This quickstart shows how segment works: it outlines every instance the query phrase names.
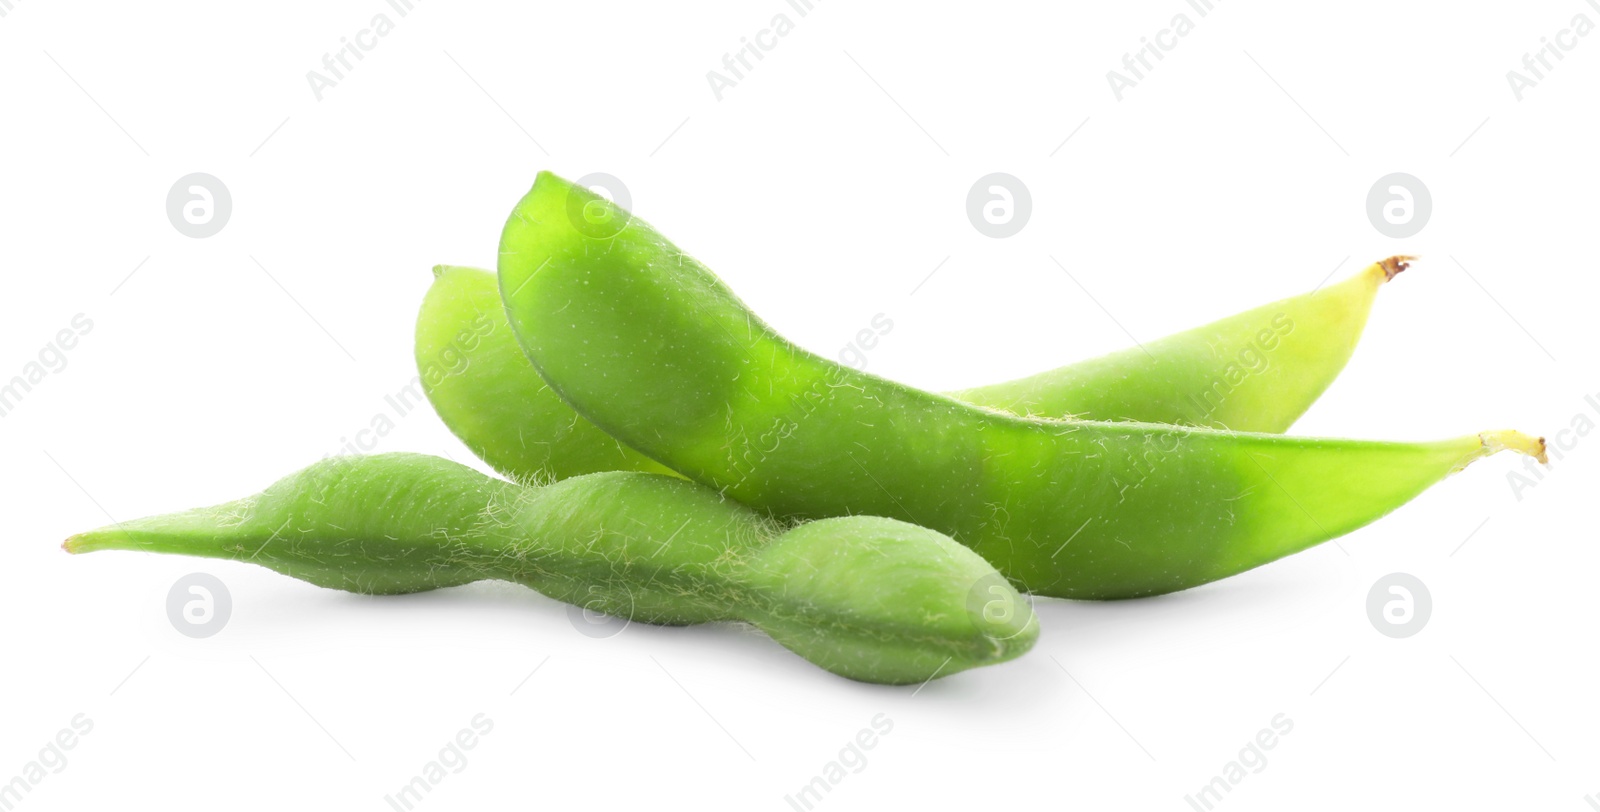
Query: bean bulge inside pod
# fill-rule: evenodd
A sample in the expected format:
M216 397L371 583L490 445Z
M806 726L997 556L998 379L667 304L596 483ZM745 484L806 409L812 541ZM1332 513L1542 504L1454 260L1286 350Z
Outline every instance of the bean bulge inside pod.
M181 513L134 520L73 536L63 544L70 553L128 549L252 562L316 585L365 594L401 594L495 579L523 584L551 597L610 615L666 626L740 620L758 627L795 653L836 674L866 682L908 684L1013 659L1031 648L1039 629L1030 604L981 558L943 535L899 521L863 516L808 523L785 528L708 489L675 477L638 473L599 473L540 488L522 487L425 454L394 454L326 459L245 499Z

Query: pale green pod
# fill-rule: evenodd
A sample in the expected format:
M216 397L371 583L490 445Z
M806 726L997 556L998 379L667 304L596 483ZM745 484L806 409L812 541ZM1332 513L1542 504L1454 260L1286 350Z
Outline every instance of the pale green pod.
M434 267L435 281L425 297L415 328L415 356L424 391L445 424L475 454L497 471L523 482L544 482L604 471L672 472L609 436L568 407L535 372L517 344L501 306L498 287L492 274L478 269L442 265Z
M1209 324L1099 357L1017 380L950 393L958 400L1024 415L1165 423L1270 433L1285 432L1328 387L1352 356L1380 286L1408 267L1411 257L1395 256L1375 263L1340 283L1245 311Z
M116 548L247 561L320 586L367 594L400 594L495 579L523 584L558 600L641 622L676 625L724 621L747 621L804 658L834 673L864 682L912 684L1020 656L1037 640L1038 623L1028 603L976 554L939 533L894 520L866 516L823 520L786 529L709 489L678 478L642 473L597 473L534 489L491 478L453 462L414 453L326 459L248 498L183 513L140 519L73 536L63 546L74 554Z

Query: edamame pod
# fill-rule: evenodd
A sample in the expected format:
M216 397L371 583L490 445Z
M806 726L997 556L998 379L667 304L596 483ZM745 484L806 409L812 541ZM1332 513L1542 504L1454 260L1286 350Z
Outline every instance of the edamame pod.
M1407 257L1391 257L1338 284L1267 305L1137 347L1013 381L951 393L958 400L1026 415L1183 424L1268 432L1283 432L1329 385L1351 356L1379 286L1406 267ZM574 412L550 388L527 361L506 320L494 273L469 267L439 266L416 320L416 357L425 392L448 428L476 454L501 473L523 481L549 481L607 469L671 473L669 469L617 441Z
M1405 269L1414 257L1392 256L1337 284L1262 306L1208 324L1121 351L1013 381L950 393L958 400L1026 415L1101 420L1131 420L1271 433L1285 432L1330 385L1354 352L1379 287Z
M556 599L642 622L676 625L735 620L752 623L799 655L836 674L868 682L907 684L1016 658L1034 644L1039 628L1030 606L982 558L938 533L889 519L860 516L808 523L786 530L715 492L678 478L638 473L598 473L535 489L497 480L458 464L425 455L397 454L326 459L245 499L182 513L136 520L73 536L62 545L71 553L117 549L223 558L254 563L319 586L366 594L400 594L495 579L520 583Z
M1424 444L1296 438L1165 425L1026 418L966 404L848 368L791 345L766 325L706 268L611 202L543 173L509 219L502 236L499 275L508 316L522 346L543 378L574 408L605 431L677 471L780 518L813 518L859 514L892 516L946 533L975 550L1028 592L1072 598L1124 598L1183 590L1244 571L1351 531L1386 514L1472 460L1506 447L1543 457L1543 441L1507 430ZM603 235L589 235L568 215L574 209L608 214L612 225Z

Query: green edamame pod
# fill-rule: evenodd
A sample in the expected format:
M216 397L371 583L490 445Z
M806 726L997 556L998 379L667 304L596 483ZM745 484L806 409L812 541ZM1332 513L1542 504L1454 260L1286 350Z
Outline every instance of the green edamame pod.
M1404 257L1392 257L1337 285L1263 306L1144 345L1017 380L951 393L958 400L1026 415L1183 424L1277 433L1285 430L1330 384L1352 354L1380 284L1405 268ZM506 320L494 273L468 267L439 266L417 319L416 354L425 392L447 426L478 456L500 472L522 481L542 481L606 470L626 470L671 473L667 468L617 441L574 412L550 388L527 361Z
M1351 531L1386 514L1474 459L1505 447L1542 457L1543 442L1516 432L1493 432L1427 444L1296 438L1151 424L1025 418L973 406L850 369L791 345L747 309L713 274L645 224L604 199L543 173L509 219L501 239L500 283L512 327L537 370L569 404L608 433L683 474L781 518L810 518L859 514L891 516L938 530L975 549L1009 578L1035 594L1107 600L1176 591L1236 574ZM573 203L586 212L608 212L613 224L604 235L585 234L567 214Z
M831 672L862 681L905 685L1015 658L1033 645L1039 628L1030 606L982 558L938 533L889 519L854 517L808 523L786 530L708 489L675 477L636 473L598 473L535 489L497 480L452 462L414 453L326 459L245 499L177 514L141 519L72 536L62 545L71 553L121 549L230 559L254 563L319 586L367 594L400 594L495 579L520 583L559 600L642 622L676 625L735 620L750 622L791 650Z

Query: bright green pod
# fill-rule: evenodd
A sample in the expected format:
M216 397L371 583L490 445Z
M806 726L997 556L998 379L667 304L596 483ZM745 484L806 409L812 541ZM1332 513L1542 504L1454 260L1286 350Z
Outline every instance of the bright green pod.
M493 578L523 584L555 599L640 622L677 625L724 621L747 621L809 661L842 676L869 682L905 685L1015 658L1034 645L1039 627L1030 606L979 556L939 533L890 519L861 516L813 522L786 529L713 491L676 477L637 473L597 473L534 489L499 480L452 462L415 453L326 459L245 499L181 513L140 519L72 536L63 545L67 551L135 550L247 561L323 587L367 594L406 594Z
M1542 457L1543 442L1515 432L1494 432L1426 444L1314 439L1151 424L1027 418L979 407L859 372L798 348L767 326L709 271L642 222L594 194L543 173L509 219L502 236L499 275L510 323L537 370L568 403L606 432L675 470L778 517L798 519L861 514L891 516L948 534L978 552L1025 590L1050 596L1107 599L1166 593L1225 578L1341 535L1379 518L1478 457L1507 447Z
M1027 415L1182 424L1278 433L1286 430L1332 382L1352 354L1380 285L1406 267L1403 257L1392 257L1332 286L1263 306L1144 345L1013 381L951 393L958 400ZM546 481L605 470L673 472L617 441L574 412L550 388L527 361L507 322L494 273L469 267L439 266L419 313L416 331L416 360L427 396L451 431L497 471L522 481Z

